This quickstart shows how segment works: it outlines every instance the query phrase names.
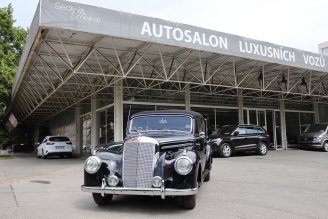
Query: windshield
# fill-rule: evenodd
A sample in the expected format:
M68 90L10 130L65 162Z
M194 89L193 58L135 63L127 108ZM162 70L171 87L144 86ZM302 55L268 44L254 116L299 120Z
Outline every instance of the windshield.
M312 124L308 126L304 131L304 133L319 132L325 132L325 131L327 127L327 125L325 124Z
M58 137L51 137L50 136L49 141L58 142L63 142L70 141L68 137L60 137L56 136Z
M220 128L215 131L214 131L212 135L228 135L232 133L236 128L236 126L224 126Z
M156 131L173 131L188 132L192 132L192 118L187 116L183 116L163 115L155 115L153 116L142 116L132 119L129 130L130 133Z

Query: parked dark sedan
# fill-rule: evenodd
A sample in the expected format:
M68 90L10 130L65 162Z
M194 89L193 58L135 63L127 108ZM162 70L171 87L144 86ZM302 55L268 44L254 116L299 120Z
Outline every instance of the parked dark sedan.
M164 110L160 111L149 111L138 113L132 116L128 123L126 132L127 136L122 145L120 145L113 150L113 146L96 150L95 156L91 156L85 161L84 182L81 190L92 193L94 201L99 205L107 205L112 199L114 194L125 195L140 195L159 196L163 199L166 197L180 197L181 206L187 209L193 209L196 204L196 195L202 182L210 180L210 173L212 162L212 157L211 148L207 143L207 133L206 122L202 115L196 112L181 110Z
M252 125L226 125L213 132L210 138L209 142L213 150L213 154L218 156L225 157L230 157L234 152L241 151L256 151L260 155L266 155L267 153L268 147L270 143L270 137L266 130L260 126Z

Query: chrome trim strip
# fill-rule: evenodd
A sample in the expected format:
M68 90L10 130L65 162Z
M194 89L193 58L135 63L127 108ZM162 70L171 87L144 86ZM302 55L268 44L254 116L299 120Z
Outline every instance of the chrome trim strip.
M258 146L255 144L249 144L247 145L235 146L235 148L241 148L254 146L253 147Z
M185 143L187 144L182 144L172 145L166 146L162 146L161 149L165 149L178 148L187 147L192 146L192 143Z
M163 179L162 181L161 190L160 189L161 193L161 198L164 199L165 199L165 186L164 188L165 183Z
M109 187L107 186L104 188L97 186L85 186L81 185L81 190L85 192L96 193L100 193L118 195L142 195L159 196L163 199L167 196L183 196L194 195L198 193L198 187L190 189L174 189L168 188L166 189L162 187L163 188L139 188L117 187Z
M106 186L106 182L104 177L102 180L101 190L102 188L101 196L104 197L105 195L104 196L104 191L103 191Z

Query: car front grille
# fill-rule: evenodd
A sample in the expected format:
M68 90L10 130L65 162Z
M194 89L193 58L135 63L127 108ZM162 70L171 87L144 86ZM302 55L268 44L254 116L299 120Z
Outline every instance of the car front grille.
M304 141L312 141L315 139L312 137L302 137L301 140Z
M151 181L153 177L154 167L154 157L156 150L156 142L154 139L146 137L138 137L129 140L125 142L123 152L123 171L122 169L123 177L122 175L123 181L123 186L126 187L149 188L152 187Z

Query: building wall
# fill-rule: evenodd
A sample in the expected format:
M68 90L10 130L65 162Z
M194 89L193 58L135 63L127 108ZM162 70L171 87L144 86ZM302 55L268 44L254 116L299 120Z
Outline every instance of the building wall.
M75 137L76 133L75 120L75 116L74 112L70 112L60 117L57 117L53 119L48 123L50 135L61 135L69 137L73 145L75 145Z
M328 55L328 41L326 42L324 42L318 45L319 54L320 53L324 55Z
M320 122L328 122L328 104L319 104L319 118Z

